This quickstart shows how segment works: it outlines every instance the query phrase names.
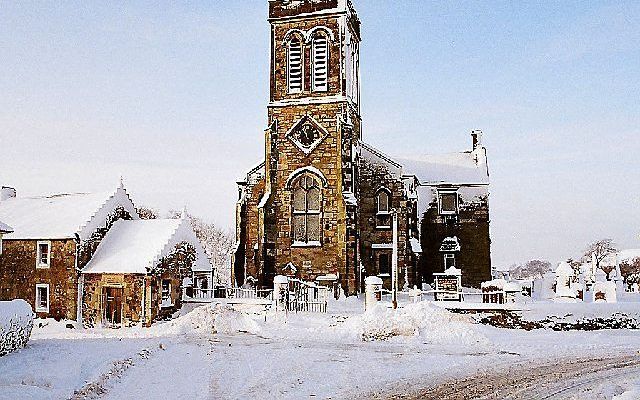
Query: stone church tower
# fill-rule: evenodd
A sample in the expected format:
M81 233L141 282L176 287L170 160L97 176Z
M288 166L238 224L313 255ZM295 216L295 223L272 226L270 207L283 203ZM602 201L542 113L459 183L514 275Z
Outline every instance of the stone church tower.
M360 21L348 0L274 0L269 2L269 20L271 27L270 101L268 107L268 127L265 132L265 163L256 173L265 175L253 188L249 182L243 188L261 196L254 210L244 210L250 223L246 228L248 240L245 246L246 275L258 278L259 284L268 284L276 274L291 272L282 271L283 267L294 268L300 276L307 278L330 274L339 276L346 291L356 291L355 211L350 202L354 197L354 144L360 137L359 86L358 77Z
M421 204L434 208L437 189L430 178L444 170L427 160L427 178L405 173L403 165L363 141L361 131L359 66L360 22L350 0L268 0L271 31L270 90L264 161L252 169L238 182L239 196L236 211L236 229L237 247L234 257L234 278L237 285L250 283L269 288L275 275L290 275L306 280L337 281L348 295L361 291L363 276L378 275L389 287L393 252L392 243L392 213L397 212L398 230L397 261L400 286L419 284L432 279L424 274L442 269L439 252L443 237L423 234L435 243L422 243L420 223L429 210L418 210L418 192L427 192ZM421 262L422 246L436 251L433 261ZM455 193L465 182L447 181L447 190ZM469 168L482 171L477 154ZM483 263L480 268L489 272L490 268ZM473 254L464 260L475 260Z

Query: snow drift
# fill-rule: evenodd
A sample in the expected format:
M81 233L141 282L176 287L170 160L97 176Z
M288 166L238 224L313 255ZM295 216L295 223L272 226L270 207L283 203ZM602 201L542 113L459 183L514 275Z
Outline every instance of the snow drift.
M0 357L23 347L28 343L33 326L33 321L34 315L30 306L25 300L14 300L10 301L0 301Z
M363 341L385 340L397 336L419 336L421 340L431 344L462 344L489 343L488 339L478 331L469 317L453 313L427 302L408 304L404 307L394 310L383 304L378 304L366 312L361 318L360 333Z
M257 322L245 313L239 311L227 305L217 304L212 304L195 308L194 310L174 320L150 328L157 333L171 335L194 334L234 334L239 332L257 334L261 329Z

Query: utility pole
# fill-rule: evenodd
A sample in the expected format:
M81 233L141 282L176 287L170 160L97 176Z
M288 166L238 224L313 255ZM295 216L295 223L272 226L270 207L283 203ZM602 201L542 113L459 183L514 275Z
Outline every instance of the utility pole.
M392 232L393 236L392 243L392 301L393 309L397 309L397 302L398 280L398 224L397 211L394 207L392 210Z

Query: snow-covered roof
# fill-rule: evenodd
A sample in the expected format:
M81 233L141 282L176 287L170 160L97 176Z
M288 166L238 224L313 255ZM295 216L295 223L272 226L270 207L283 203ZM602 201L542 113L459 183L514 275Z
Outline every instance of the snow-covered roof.
M1 221L0 222L0 234L4 234L8 233L13 232L13 228L6 224Z
M205 253L190 224L184 217L180 219L124 220L116 221L96 250L95 254L84 269L82 273L116 273L145 274L153 270L163 257L167 256L173 252L177 244L186 242L195 247L197 257L192 268L193 271L211 271L212 267Z
M486 155L486 151L484 147L479 147L472 151L459 152L446 154L418 156L417 157L397 158L396 160L404 166L403 170L405 174L412 174L418 177L421 184L425 185L448 184L472 184L487 185L489 182L489 176Z
M88 239L97 228L105 225L107 216L120 205L134 218L138 218L135 208L122 186L114 191L103 193L74 193L32 197L16 197L0 201L0 219L13 227L13 232L5 235L5 239L67 239L74 238L76 234L82 239Z
M359 143L360 155L363 159L373 164L385 166L389 171L391 173L399 179L402 175L402 166L401 164L384 153L371 145L361 141Z

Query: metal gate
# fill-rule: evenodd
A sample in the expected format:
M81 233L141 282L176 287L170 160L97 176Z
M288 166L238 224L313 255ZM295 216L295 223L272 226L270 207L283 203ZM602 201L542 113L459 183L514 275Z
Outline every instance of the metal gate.
M328 288L293 278L288 278L288 289L285 294L284 298L286 310L298 312L326 312L327 308Z

